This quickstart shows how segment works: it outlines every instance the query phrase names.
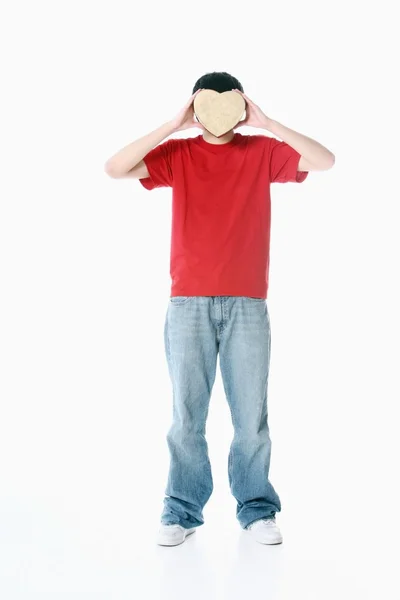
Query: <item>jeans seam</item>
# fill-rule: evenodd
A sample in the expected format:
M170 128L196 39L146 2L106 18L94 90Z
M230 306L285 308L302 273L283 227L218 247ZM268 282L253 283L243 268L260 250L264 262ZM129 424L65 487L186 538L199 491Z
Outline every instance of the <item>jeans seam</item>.
M235 421L230 403L227 396L227 401L229 409L231 416L232 423L234 431L229 454L228 463L228 471L232 471L233 456L233 452L234 440L236 433Z
M168 312L166 316L165 329L165 342L167 358L168 364L171 365L170 356L170 347L169 336L168 317Z

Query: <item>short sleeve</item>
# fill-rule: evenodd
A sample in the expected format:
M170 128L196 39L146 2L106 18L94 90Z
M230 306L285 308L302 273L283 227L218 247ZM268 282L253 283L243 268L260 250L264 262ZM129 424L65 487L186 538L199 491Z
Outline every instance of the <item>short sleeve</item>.
M277 182L282 183L291 182L302 183L308 175L308 171L298 171L298 166L301 156L296 150L286 143L270 137L269 154L270 176L270 183Z
M140 182L146 189L150 190L161 187L172 187L173 181L173 156L177 151L179 147L179 139L172 139L158 145L149 152L143 159L149 173L149 177L139 179Z

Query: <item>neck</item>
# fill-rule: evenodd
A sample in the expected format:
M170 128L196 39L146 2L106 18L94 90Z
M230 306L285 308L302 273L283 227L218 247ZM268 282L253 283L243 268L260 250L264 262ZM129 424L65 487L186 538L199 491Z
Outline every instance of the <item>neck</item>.
M223 135L219 137L217 137L212 134L206 130L204 130L203 133L203 139L207 142L213 144L219 145L220 144L224 144L229 142L233 139L234 135L234 131L232 130Z

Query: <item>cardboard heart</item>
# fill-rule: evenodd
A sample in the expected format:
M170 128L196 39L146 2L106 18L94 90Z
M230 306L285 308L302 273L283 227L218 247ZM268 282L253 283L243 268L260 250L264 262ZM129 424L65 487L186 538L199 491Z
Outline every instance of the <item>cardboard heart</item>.
M201 124L214 136L219 137L223 135L234 128L240 120L245 110L245 100L238 92L230 91L219 93L213 90L206 89L199 92L194 100L194 111Z

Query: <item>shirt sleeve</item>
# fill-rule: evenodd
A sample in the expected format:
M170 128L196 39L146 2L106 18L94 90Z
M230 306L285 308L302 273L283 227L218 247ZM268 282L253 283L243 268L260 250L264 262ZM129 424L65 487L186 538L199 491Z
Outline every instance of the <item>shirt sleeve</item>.
M150 190L161 187L172 187L173 181L173 156L179 147L179 139L172 139L158 145L149 152L143 159L149 173L149 177L139 179L140 183L147 189Z
M276 182L282 183L291 182L302 183L308 175L308 171L298 171L297 169L301 155L293 148L285 142L270 138L269 154L270 176L271 183Z

